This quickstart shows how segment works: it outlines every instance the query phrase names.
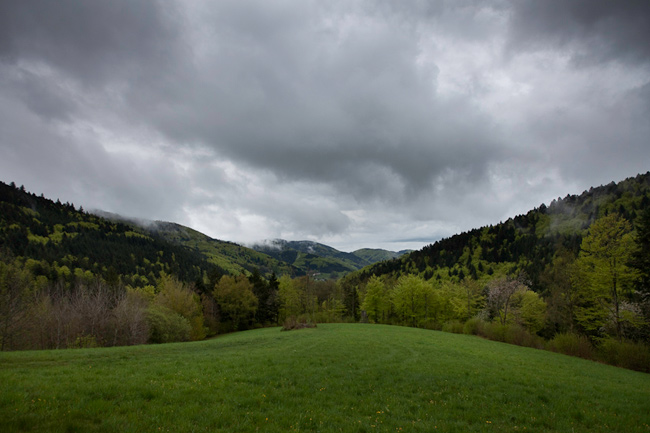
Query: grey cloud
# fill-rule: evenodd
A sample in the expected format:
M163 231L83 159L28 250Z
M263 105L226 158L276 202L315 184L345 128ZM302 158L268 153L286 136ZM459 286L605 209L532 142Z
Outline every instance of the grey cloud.
M511 32L511 44L515 49L522 50L543 48L549 46L568 49L576 64L592 64L614 60L637 63L647 63L650 58L650 3L642 0L620 1L596 0L554 0L546 1L526 0L512 2L513 11Z
M299 8L287 17L280 6L265 6L258 9L241 2L227 3L218 4L210 16L216 20L205 25L214 32L210 55L205 60L206 69L191 77L183 77L189 70L179 69L180 76L175 83L166 83L165 97L173 92L178 98L160 102L145 99L146 105L136 100L134 106L174 140L198 141L212 147L225 156L257 167L272 170L284 178L339 184L343 190L354 192L358 184L359 170L369 167L382 167L400 178L407 190L416 193L429 188L443 168L470 169L479 178L486 160L499 157L498 143L488 131L488 120L470 104L462 100L445 100L436 94L437 67L418 65L419 37L410 27L397 25L380 17L368 17L355 10L343 18L337 12L331 15L311 4L311 9ZM350 20L345 29L331 30L326 23L344 19ZM362 184L358 199L369 192L367 184ZM159 111L155 108L172 103L171 109ZM130 99L138 99L142 94L137 92ZM171 92L170 87L185 90Z
M49 194L81 197L98 207L142 217L184 220L199 212L206 227L215 219L238 235L252 219L257 228L335 238L351 230L359 237L388 226L394 235L379 235L385 239L434 237L459 227L464 230L539 204L540 198L568 194L567 185L589 186L646 171L649 102L648 77L649 31L646 2L462 0L397 2L383 0L335 1L92 1L0 1L0 134L0 167L10 180L35 179L53 189ZM567 55L574 56L569 69L555 60ZM354 220L361 209L378 217Z
M164 64L171 49L175 47L173 26L169 22L169 10L174 5L168 2L119 0L113 1L81 2L73 0L65 0L53 2L46 0L5 0L0 5L0 28L4 29L3 42L0 46L0 58L10 62L20 59L30 61L43 61L71 75L89 85L95 85L140 72L149 72L139 70L142 64Z

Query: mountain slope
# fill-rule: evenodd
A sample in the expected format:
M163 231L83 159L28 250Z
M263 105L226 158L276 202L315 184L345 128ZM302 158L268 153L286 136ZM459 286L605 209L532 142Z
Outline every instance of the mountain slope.
M225 272L217 266L208 262L202 254L151 235L138 227L118 221L113 221L76 209L73 204L56 202L27 192L22 188L0 182L0 257L23 257L30 260L30 267L36 276L42 275L55 283L59 281L71 284L78 280L89 282L97 276L111 283L120 282L137 287L154 284L162 272L174 274L183 281L192 282L211 271Z
M256 268L261 273L267 275L274 273L278 275L286 274L294 276L305 274L301 270L282 260L274 257L234 243L215 239L190 228L175 223L165 222L155 222L145 230L168 241L181 245L198 252L205 256L208 261L226 270L231 274L235 275L244 272L253 272Z
M590 189L579 195L569 195L552 201L549 206L543 204L524 215L517 216L499 224L476 229L446 238L396 259L371 265L346 278L350 281L365 281L372 275L397 277L404 274L416 274L428 279L460 281L467 276L476 279L487 278L494 274L506 274L524 271L530 279L533 289L542 292L549 289L542 280L542 276L560 250L575 257L579 250L583 235L596 218L616 212L633 224L642 211L650 206L650 172L626 180Z

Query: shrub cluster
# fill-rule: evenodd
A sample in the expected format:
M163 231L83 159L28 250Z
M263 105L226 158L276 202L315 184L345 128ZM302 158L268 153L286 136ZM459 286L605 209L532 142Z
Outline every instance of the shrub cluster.
M620 341L610 338L601 341L598 347L597 359L602 362L624 368L645 372L650 372L650 346L641 343L629 341Z
M490 322L474 317L463 323L457 320L448 321L441 327L444 332L460 333L479 336L488 339L532 348L543 349L571 356L579 357L637 371L650 372L650 346L642 343L625 340L621 341L611 338L603 339L594 344L585 336L572 333L558 333L550 340L545 342L542 338L515 324L509 324L503 325L496 322Z
M316 323L305 317L296 318L292 316L287 318L283 324L282 331L299 330L297 329L313 328L317 327Z
M558 333L547 343L546 348L551 351L568 355L592 360L595 359L595 349L587 337L571 333Z

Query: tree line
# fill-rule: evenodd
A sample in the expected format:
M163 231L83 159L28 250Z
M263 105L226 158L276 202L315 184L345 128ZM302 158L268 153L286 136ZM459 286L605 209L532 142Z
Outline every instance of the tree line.
M112 284L98 275L91 275L76 279L70 284L62 280L50 281L45 276L34 274L33 269L40 266L40 262L20 257L9 259L5 255L0 262L0 350L51 349L112 346L199 340L218 334L266 326L276 326L287 319L307 315L312 320L322 322L343 321L345 311L339 287L334 281L318 281L308 276L292 278L286 275L278 278L273 274L267 279L256 271L249 275L234 275L214 273L193 283L184 282L175 276L162 272L154 285L134 286L118 283Z

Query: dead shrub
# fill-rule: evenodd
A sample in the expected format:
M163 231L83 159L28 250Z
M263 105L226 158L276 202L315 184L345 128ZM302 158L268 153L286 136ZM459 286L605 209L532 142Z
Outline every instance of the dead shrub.
M306 318L288 317L283 324L282 331L298 330L299 329L313 328L317 327L316 323Z

